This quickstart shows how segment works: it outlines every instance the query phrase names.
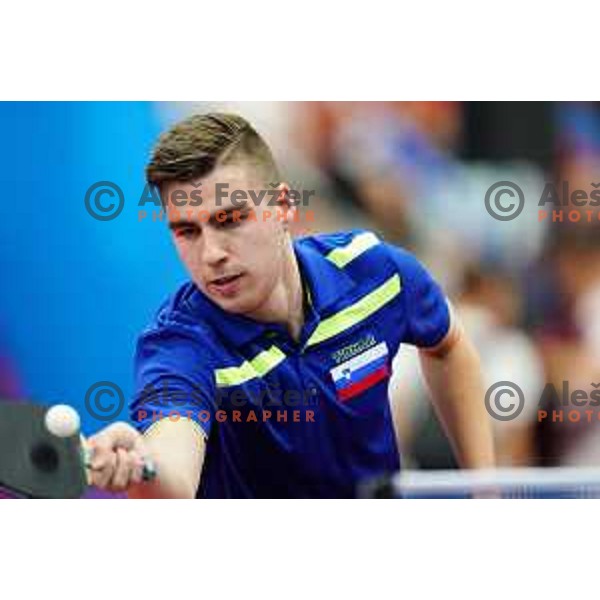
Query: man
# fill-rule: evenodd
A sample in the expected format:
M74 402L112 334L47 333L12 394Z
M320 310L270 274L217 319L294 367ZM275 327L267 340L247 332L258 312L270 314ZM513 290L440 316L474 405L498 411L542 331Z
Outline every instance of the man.
M288 227L297 215L291 192L280 176L268 146L243 118L228 114L210 114L190 117L160 137L147 170L148 182L158 187L178 252L193 281L182 286L161 308L154 322L139 338L136 365L138 391L131 407L135 428L123 423L114 424L93 437L92 482L103 488L128 491L129 497L352 497L359 482L401 468L387 392L391 361L402 342L419 346L423 372L463 468L491 467L493 452L478 358L437 285L413 255L385 243L370 232L351 232L292 240ZM152 457L159 475L153 482L141 482L142 457ZM254 205L262 190L277 190Z

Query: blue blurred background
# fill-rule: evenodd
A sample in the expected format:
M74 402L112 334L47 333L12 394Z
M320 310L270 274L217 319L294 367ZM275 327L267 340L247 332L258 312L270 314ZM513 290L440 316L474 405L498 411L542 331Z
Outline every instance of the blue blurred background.
M86 390L96 381L109 380L119 385L128 399L132 391L132 356L136 336L168 293L185 277L162 223L137 223L137 202L144 187L144 164L152 144L163 126L157 107L151 103L44 103L28 103L0 103L0 129L2 133L0 163L4 216L0 221L0 342L6 370L11 372L10 392L45 403L67 402L80 409L85 434L96 430L101 424L82 408ZM83 205L87 187L99 180L114 180L125 192L125 208L117 219L104 222L91 218ZM125 406L120 418L128 418Z

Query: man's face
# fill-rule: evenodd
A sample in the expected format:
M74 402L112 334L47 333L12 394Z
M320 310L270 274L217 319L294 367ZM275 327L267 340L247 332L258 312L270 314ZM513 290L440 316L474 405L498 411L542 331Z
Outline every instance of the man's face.
M266 194L257 207L250 197L248 189L257 194L262 190L273 188L252 174L251 168L233 164L218 167L208 175L194 182L167 182L162 189L163 201L167 203L169 224L178 252L192 279L199 289L224 310L234 313L251 315L262 308L269 299L282 274L286 258L285 251L287 235L282 208L271 206L274 195ZM232 195L235 189L247 192L248 200L237 199L234 205ZM217 185L228 184L226 191L218 192ZM198 205L198 192L203 201ZM171 201L177 199L177 208ZM256 218L251 218L252 211Z

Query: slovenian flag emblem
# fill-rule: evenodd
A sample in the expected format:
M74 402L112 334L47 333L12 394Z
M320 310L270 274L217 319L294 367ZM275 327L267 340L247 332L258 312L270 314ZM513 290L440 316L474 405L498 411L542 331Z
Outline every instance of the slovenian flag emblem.
M340 400L346 401L362 392L388 377L389 373L387 344L383 342L339 365L330 371Z

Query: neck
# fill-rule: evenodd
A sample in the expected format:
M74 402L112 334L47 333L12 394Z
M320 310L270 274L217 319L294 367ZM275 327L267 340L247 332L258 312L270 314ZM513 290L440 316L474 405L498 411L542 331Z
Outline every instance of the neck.
M279 323L286 326L292 338L297 341L299 338L304 320L302 280L298 264L290 237L287 242L284 247L285 257L282 273L267 302L250 316L258 321Z

